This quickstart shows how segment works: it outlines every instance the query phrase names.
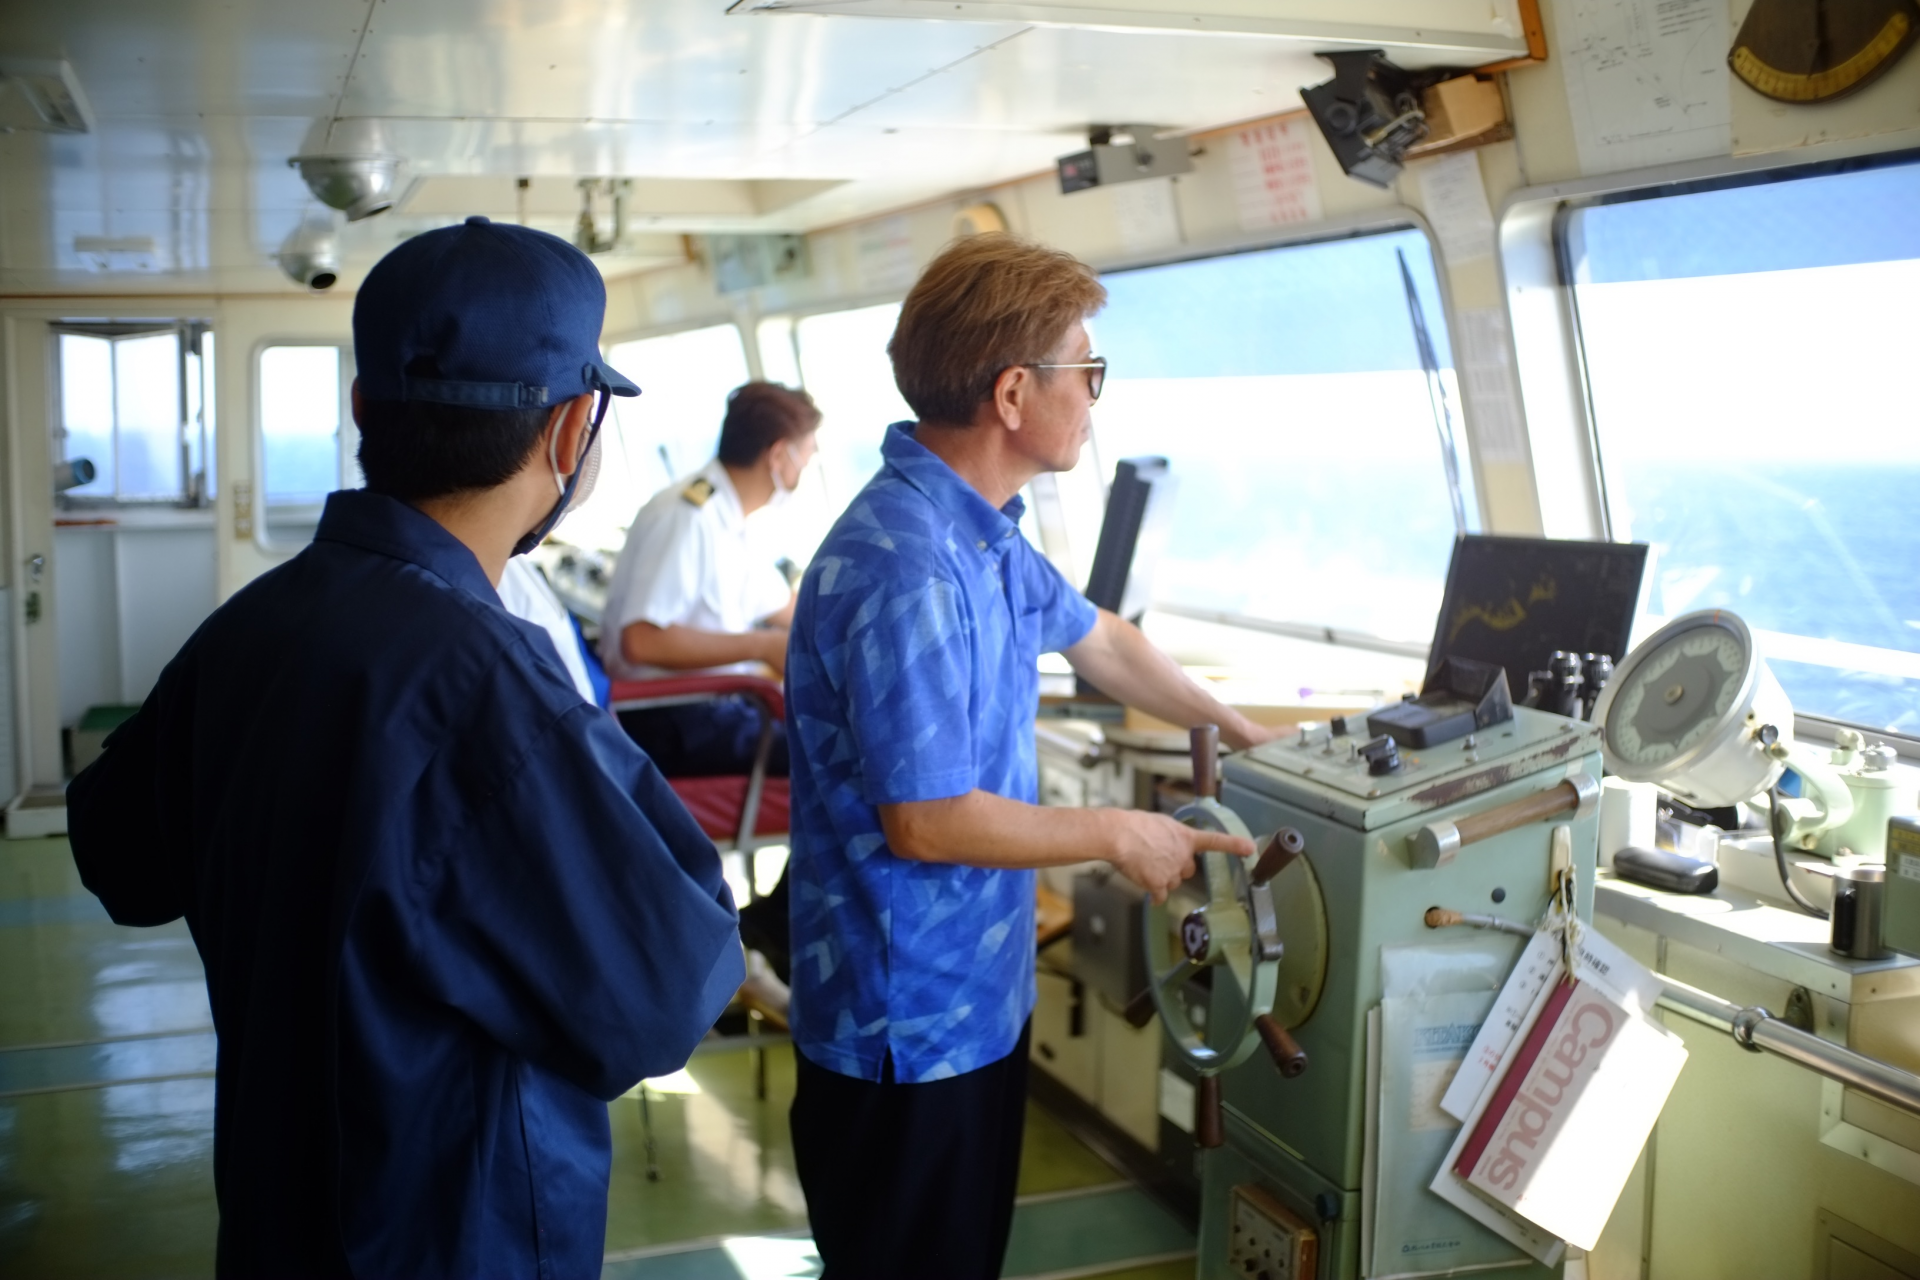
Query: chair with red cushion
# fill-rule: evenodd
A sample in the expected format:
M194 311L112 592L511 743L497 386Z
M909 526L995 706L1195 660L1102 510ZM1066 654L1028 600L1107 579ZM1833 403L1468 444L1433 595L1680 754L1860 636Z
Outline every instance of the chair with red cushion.
M743 695L761 710L761 727L753 764L748 774L705 777L672 777L666 780L719 851L743 854L748 886L758 887L754 855L760 847L787 844L789 823L789 779L766 776L776 727L784 717L784 692L777 682L758 676L725 674L672 677L640 681L612 681L608 706L612 713L694 704ZM777 1033L785 1032L784 985L774 982L779 991L767 995L765 978L749 977L737 999L745 1005L749 1021L747 1045L754 1053L758 1097L766 1098L765 1049L784 1040L784 1033L770 1038L759 1032L763 1023L772 1023ZM660 1179L645 1081L638 1086L649 1181Z
M668 778L669 784L721 852L741 852L748 860L749 884L752 880L753 852L763 846L786 844L789 825L789 784L786 778L766 776L775 730L784 715L783 690L777 682L758 676L730 674L705 674L637 681L614 681L608 706L613 713L702 703L741 695L760 708L761 728L753 766L746 775Z

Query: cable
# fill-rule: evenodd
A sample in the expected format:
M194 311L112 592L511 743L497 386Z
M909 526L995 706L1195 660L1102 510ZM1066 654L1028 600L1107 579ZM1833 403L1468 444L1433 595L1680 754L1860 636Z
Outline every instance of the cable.
M1768 787L1770 806L1768 821L1777 871L1787 894L1794 904L1807 913L1821 919L1829 919L1829 912L1821 909L1804 896L1790 878L1789 870L1781 840L1781 823L1782 813L1777 781Z

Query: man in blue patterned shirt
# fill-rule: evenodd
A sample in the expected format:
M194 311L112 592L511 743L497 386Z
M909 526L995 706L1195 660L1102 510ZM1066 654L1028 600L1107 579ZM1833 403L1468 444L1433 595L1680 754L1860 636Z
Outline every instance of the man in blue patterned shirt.
M1084 263L1011 236L962 239L932 262L905 301L889 350L900 391L919 418L886 431L882 469L856 497L818 550L800 589L786 674L793 759L792 908L793 1028L799 1075L792 1120L798 1169L827 1280L997 1276L1009 1233L1024 1115L1028 1022L1034 1002L1034 868L1103 859L1159 898L1187 876L1200 849L1252 853L1250 844L1139 811L1038 808L1034 730L1038 654L1062 651L1079 673L1112 695L1176 724L1218 723L1228 744L1244 748L1272 736L1208 695L1129 624L1091 604L1019 535L1020 489L1037 474L1073 468L1087 438L1105 364L1092 358L1084 321L1104 303L1105 291Z

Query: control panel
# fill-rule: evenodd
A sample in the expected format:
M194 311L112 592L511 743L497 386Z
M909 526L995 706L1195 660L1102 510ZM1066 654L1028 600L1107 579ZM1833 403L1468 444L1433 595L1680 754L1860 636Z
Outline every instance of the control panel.
M1599 748L1600 734L1597 726L1516 707L1511 720L1429 748L1405 748L1386 735L1370 735L1361 717L1336 717L1328 723L1305 723L1294 732L1236 757L1237 768L1273 771L1270 789L1280 789L1320 812L1362 829L1371 829L1499 785L1560 761L1572 761Z

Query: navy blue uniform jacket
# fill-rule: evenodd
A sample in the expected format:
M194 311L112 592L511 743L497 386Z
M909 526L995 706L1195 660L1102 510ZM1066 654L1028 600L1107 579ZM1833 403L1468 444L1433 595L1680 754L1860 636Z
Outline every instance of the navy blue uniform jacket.
M540 630L508 615L470 551L426 515L382 495L347 491L330 497L315 543L216 610L165 670L152 694L69 790L71 844L83 879L120 924L155 925L186 916L204 962L218 1043L214 1177L220 1206L219 1271L225 1276L598 1276L603 1250L611 1138L606 1104L642 1078L680 1067L743 977L736 919L713 846L609 715L580 701Z

